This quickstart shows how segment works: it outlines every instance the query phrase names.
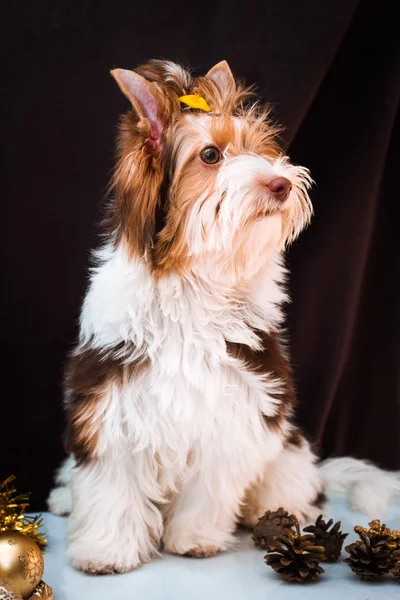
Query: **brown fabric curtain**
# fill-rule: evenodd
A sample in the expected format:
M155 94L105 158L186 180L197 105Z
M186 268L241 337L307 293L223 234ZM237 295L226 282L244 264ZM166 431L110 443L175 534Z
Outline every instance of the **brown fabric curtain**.
M2 389L0 451L0 478L15 472L20 489L33 491L32 508L44 510L53 470L62 458L61 432L63 424L61 382L63 360L75 338L80 304L86 284L89 249L98 243L96 225L101 215L101 200L112 169L115 125L126 104L107 71L114 67L132 68L150 57L166 57L187 63L203 72L225 57L236 74L254 82L286 127L285 140L294 161L309 167L316 182L312 197L316 212L312 225L289 252L292 302L289 308L289 328L300 404L298 419L325 456L350 454L371 459L388 468L400 468L399 321L398 213L400 38L394 2L378 0L303 0L238 2L219 0L207 6L179 1L138 3L127 0L44 0L39 3L15 1L3 5L0 42L2 49L1 101L2 159L1 279Z

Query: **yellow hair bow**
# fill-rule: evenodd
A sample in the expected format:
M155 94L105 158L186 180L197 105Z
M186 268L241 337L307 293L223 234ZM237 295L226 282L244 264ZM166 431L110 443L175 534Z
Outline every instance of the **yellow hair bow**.
M211 110L209 106L204 98L197 94L187 95L179 97L179 101L189 106L189 107L202 110L206 112L210 112Z

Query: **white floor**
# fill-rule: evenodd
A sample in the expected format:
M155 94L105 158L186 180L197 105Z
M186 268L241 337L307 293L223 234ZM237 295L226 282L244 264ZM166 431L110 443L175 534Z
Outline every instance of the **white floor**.
M367 583L359 580L342 561L331 565L323 565L326 571L315 584L288 584L281 580L263 561L264 551L255 548L249 533L240 532L238 550L208 559L196 559L167 555L150 563L131 573L111 576L89 576L74 570L65 562L65 543L66 519L44 514L45 528L49 541L48 549L45 556L45 570L44 579L53 589L56 600L223 600L266 600L270 599L287 600L298 599L317 600L375 600L400 599L400 585L393 576L386 576L378 583ZM342 521L342 530L351 533L344 543L349 543L357 537L353 530L354 524L367 525L368 519L363 515L351 512L340 499L331 501L330 509L324 516ZM400 529L400 510L393 508L384 515L384 522L391 527Z

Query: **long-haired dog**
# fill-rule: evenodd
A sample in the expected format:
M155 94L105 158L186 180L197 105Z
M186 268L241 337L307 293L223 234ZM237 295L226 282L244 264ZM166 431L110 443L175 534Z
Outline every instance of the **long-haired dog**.
M68 362L66 377L67 446L70 456L58 474L58 486L48 499L51 509L58 514L70 512L68 557L76 568L93 573L126 572L147 561L163 546L168 552L199 557L210 556L233 546L236 523L252 526L265 511L283 506L302 520L320 512L325 493L314 454L293 420L295 395L287 349L284 343L282 306L286 303L284 250L307 225L313 212L307 190L312 182L307 169L293 165L277 146L277 130L247 89L236 83L226 62L219 63L203 77L196 77L175 63L154 60L134 71L117 69L111 73L133 107L122 119L119 137L119 158L112 184L113 196L106 225L107 239L97 256L81 313L79 341Z

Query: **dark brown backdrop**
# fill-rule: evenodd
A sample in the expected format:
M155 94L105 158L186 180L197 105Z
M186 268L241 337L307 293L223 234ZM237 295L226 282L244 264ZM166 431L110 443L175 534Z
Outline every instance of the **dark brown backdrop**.
M2 6L2 147L1 278L2 392L0 450L0 478L15 472L20 489L33 491L33 507L43 509L53 471L62 457L61 435L62 419L60 383L63 359L75 338L78 310L85 286L89 249L98 242L94 225L99 220L101 199L112 168L115 123L127 105L107 71L114 67L130 68L150 57L167 57L189 63L203 72L222 58L227 58L235 73L257 83L265 99L274 104L276 114L287 127L286 138L293 160L310 167L317 184L312 195L316 214L312 225L290 252L293 303L288 314L301 405L298 419L321 446L323 456L347 454L368 457L387 467L400 467L399 344L398 192L399 160L399 30L393 2L380 0L303 0L237 2L226 0L206 4L183 1L73 0L31 2L14 0Z

